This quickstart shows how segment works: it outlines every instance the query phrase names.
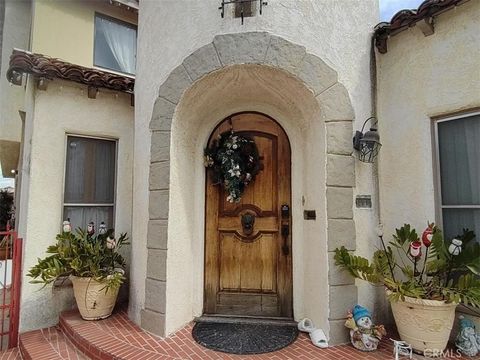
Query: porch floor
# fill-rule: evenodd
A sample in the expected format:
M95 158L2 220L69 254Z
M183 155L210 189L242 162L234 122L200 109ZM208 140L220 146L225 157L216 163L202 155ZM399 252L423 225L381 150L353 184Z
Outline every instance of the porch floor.
M22 334L20 338L20 344L21 354L14 350L0 354L0 360L21 359L20 354L25 359L42 360L67 359L71 360L96 359L120 359L131 360L156 359L174 360L233 359L311 360L317 359L356 360L392 359L392 343L388 340L383 341L377 351L372 353L361 353L349 345L338 346L325 349L320 349L312 345L307 335L301 334L293 344L279 351L265 354L248 356L219 353L202 347L195 342L191 335L192 325L187 326L168 338L164 339L154 336L143 331L129 320L125 311L118 311L106 320L91 322L82 320L76 311L62 313L59 326ZM425 359L420 356L415 356L416 359Z

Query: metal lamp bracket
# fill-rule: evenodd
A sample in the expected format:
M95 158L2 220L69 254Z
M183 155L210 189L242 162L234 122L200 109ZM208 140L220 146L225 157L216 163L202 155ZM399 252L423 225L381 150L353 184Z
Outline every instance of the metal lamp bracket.
M363 133L362 132L357 130L353 138L353 148L358 151L360 150L360 141L363 137Z
M262 15L263 6L269 5L268 4L268 2L263 0L222 0L221 5L218 9L221 10L221 17L224 18L225 14L225 6L231 4L236 4L251 3L258 2L259 4L259 14ZM244 15L242 10L241 16L242 24L243 26L244 19Z

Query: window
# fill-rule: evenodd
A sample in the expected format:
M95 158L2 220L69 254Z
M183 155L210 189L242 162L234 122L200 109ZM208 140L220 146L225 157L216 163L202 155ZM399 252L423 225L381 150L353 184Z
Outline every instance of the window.
M135 74L136 50L137 31L136 26L107 17L96 14L95 19L94 59L94 65L104 68L128 74Z
M446 240L462 233L463 227L475 231L477 241L480 241L480 113L478 114L436 121L436 133L438 150L437 155L438 162L440 210Z
M116 141L75 136L68 136L67 141L64 204L64 219L70 218L73 228L81 227L85 228L90 221L94 222L97 229L101 222L105 222L108 228L113 228L114 224L115 192L116 158Z

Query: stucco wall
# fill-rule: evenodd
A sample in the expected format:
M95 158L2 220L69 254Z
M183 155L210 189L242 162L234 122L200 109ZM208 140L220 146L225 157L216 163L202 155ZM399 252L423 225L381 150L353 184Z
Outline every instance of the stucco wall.
M59 58L63 60L88 67L93 67L94 41L94 27L95 11L133 24L137 24L137 14L120 7L113 6L107 2L90 0L86 1L74 0L66 1L44 0L34 0L34 12L31 51L37 53Z
M2 44L0 80L0 139L15 141L20 141L22 125L21 119L18 111L24 109L24 97L25 91L24 87L11 86L6 78L6 73L9 66L9 59L12 52L13 48L29 49L31 14L31 5L30 1L19 1L7 0L5 3L5 15Z
M369 40L371 30L378 19L378 3L374 1L350 1L342 4L331 1L274 1L265 7L263 15L245 19L245 24L241 25L239 19L234 19L228 8L225 19L221 19L216 0L203 1L190 1L188 8L175 1L162 2L144 1L140 5L138 57L137 61L134 188L137 189L134 199L133 232L136 244L132 250L132 282L130 302L130 315L136 322L145 300L145 282L147 251L146 241L148 216L148 176L150 157L150 133L148 125L152 116L153 104L158 95L158 89L173 69L181 63L183 59L202 46L212 42L214 36L218 34L254 31L266 31L306 47L307 51L319 57L338 73L338 79L347 89L355 111L356 121L354 128L360 127L362 120L370 115ZM369 253L375 244L375 210L354 210L357 226L357 250L361 253ZM373 194L373 178L371 165L357 164L356 169L357 181L355 193ZM362 303L368 305L373 303L372 291L360 289ZM187 223L190 219L176 219L174 221ZM302 200L295 198L294 202ZM319 260L311 258L312 262Z
M23 158L22 179L22 199L19 229L19 235L24 238L24 275L28 272L29 268L36 263L36 258L44 256L47 246L55 242L55 236L60 230L62 221L66 143L66 134L80 134L118 139L118 152L115 220L117 233L128 232L131 236L131 226L133 147L133 108L130 104L130 96L126 94L100 90L96 99L88 99L86 87L69 82L55 80L48 85L47 91L39 91L29 85L27 95L29 99L25 132L25 153ZM22 285L20 330L24 331L49 326L56 324L60 309L73 305L70 288L52 289L51 285L41 290L41 286L28 283L31 279L24 276Z
M421 232L427 222L437 220L435 210L435 177L433 165L433 122L430 117L480 107L480 31L480 1L470 1L435 18L435 34L425 37L419 28L412 28L388 39L388 53L378 56L379 129L382 145L380 156L379 170L381 189L381 212L387 240L395 228L409 222Z

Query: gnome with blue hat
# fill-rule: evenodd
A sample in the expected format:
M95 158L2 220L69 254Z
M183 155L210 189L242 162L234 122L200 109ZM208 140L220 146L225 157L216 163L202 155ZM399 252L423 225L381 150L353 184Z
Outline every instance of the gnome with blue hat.
M458 318L460 319L459 324L460 329L455 341L457 348L464 354L468 356L475 356L480 353L480 333L476 334L475 325L472 320L468 319L462 315Z
M381 339L386 333L383 325L377 326L373 325L370 312L364 307L357 304L349 314L345 326L350 329L350 336L352 345L357 349L363 351L372 351L376 350Z

